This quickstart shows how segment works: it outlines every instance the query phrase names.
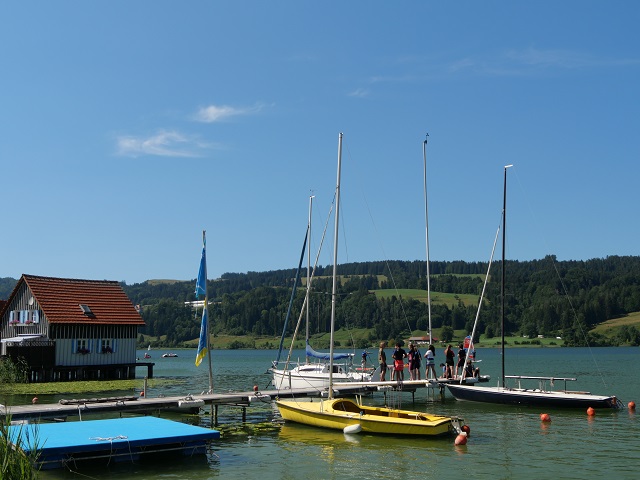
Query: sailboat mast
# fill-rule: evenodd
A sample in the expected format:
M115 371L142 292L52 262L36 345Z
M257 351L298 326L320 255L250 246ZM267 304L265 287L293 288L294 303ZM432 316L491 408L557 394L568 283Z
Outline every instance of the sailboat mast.
M337 286L337 269L338 247L339 218L340 204L340 191L341 169L342 143L343 134L339 132L338 159L336 191L336 201L334 235L333 271L332 297L331 304L330 346L329 385L328 399L333 399L333 366L334 344L335 317Z
M205 275L204 273L205 283L204 285L205 289L205 295L204 308L207 309L207 323L206 327L207 331L207 350L208 364L209 386L209 393L213 393L213 375L211 355L210 336L211 331L210 324L210 317L208 314L208 294L207 281L208 277L207 266L205 261ZM203 245L207 246L206 245L206 230L203 230Z
M508 165L504 167L503 207L502 253L501 291L501 333L502 379L502 387L505 388L505 277L505 272L506 268L505 261L506 226L506 206L507 184L507 169L514 165Z
M307 267L306 300L306 331L305 340L306 338L305 346L308 341L310 333L309 330L309 300L311 284L311 250L310 245L311 231L312 209L313 200L314 196L310 194L309 201L309 206L308 221L307 234L309 246L307 250L307 258L308 262ZM306 359L306 364L310 363L310 358L307 354Z
M430 284L430 268L429 245L428 212L427 189L427 174L426 153L426 149L428 141L428 132L423 143L424 184L425 213L426 251L426 268L427 290L428 318L428 327L429 343L432 344L432 328L431 307Z

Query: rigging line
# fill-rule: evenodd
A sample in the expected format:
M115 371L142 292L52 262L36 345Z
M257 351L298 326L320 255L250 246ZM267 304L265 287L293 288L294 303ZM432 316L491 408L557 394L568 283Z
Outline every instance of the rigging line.
M400 305L406 325L410 335L412 332L412 330L408 320L408 316L405 308L404 303L397 287L393 273L390 266L389 261L383 246L380 240L381 237L378 231L377 226L373 217L371 210L367 201L366 196L363 195L365 204L374 229L379 246L382 252L386 267L389 273L395 291L399 300Z
M344 255L346 259L345 263L349 263L349 256L348 245L345 226L344 200L344 196L341 194L341 204L339 205L340 211L340 220L342 231L342 240L344 247L345 253ZM352 160L353 162L353 158L350 151L348 145L343 145L343 149L346 149L350 164Z
M400 302L401 309L403 313L404 319L408 328L410 334L412 331L404 305L404 303L397 287L394 276L389 263L389 260L383 247L380 241L380 236L370 208L365 196L364 201L375 232L378 243L383 255L384 261L393 285L395 291Z
M360 190L362 194L363 200L373 226L379 246L382 252L391 280L399 300L404 319L407 325L410 334L412 331L404 305L396 284L390 267L388 258L380 241L381 236L380 235L374 220L367 198L360 184ZM347 150L347 154L350 160L353 160L348 146L342 146ZM341 215L343 215L343 210L341 206ZM343 232L344 230L344 220L343 222ZM342 237L346 239L346 235Z
M469 345L469 353L471 353L473 344L473 340L475 337L477 324L480 316L480 313L483 302L486 289L490 276L490 272L500 231L504 212L501 213L500 222L497 229L488 265L487 271L483 285L482 291L479 300L476 315L474 322ZM470 355L466 355L463 367L463 372L460 379L460 384L462 384L466 374L467 365L470 360Z
M588 349L593 362L600 378L604 386L607 387L607 385L604 374L600 368L592 349L588 341L587 333L583 328L582 323L579 318L575 307L572 301L565 283L557 267L557 262L554 256L550 254L545 257L550 259L554 270L559 280L562 287L564 296L568 303L573 314L575 322L577 325L585 343ZM543 231L532 208L529 198L518 175L518 171L515 167L513 170L521 190L524 194L525 201L530 214L534 221L535 231L539 232ZM545 236L541 237L547 251L552 251Z
M564 295L568 302L573 313L575 321L574 324L577 324L586 344L599 376L605 388L608 388L604 373L601 370L588 340L587 334L583 328L582 323L579 318L576 310L570 297L564 281L561 277L557 267L556 261L550 256L554 270L559 279L563 289Z
M381 235L380 235L373 217L365 192L361 187L360 189L366 209L370 219L381 251L395 291L400 302L400 306L402 311L405 322L407 325L409 333L413 332L412 331L408 318L404 304L398 290L397 285L389 264L389 260L383 247L380 241ZM350 160L351 158L350 152L347 148Z
M335 203L335 194L329 211L321 239L319 248L314 262L314 266L309 279L309 288L311 288L312 281L315 275L320 255L325 238L331 216ZM296 327L293 335L291 344L285 364L284 371L287 371L290 364L295 342L308 300L308 296L305 296ZM284 380L284 375L283 375L279 385L276 387L279 391ZM305 343L305 351L306 349L306 341Z

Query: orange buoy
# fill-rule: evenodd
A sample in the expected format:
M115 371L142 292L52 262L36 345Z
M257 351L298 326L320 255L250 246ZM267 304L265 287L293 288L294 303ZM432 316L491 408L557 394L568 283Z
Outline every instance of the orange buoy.
M466 433L467 437L471 436L470 435L470 427L467 425L463 425L461 428L462 432Z
M144 397L145 396L145 392L143 391L141 391L140 394L141 397Z
M34 396L32 400L32 404L36 404L38 400L38 397L36 396Z
M456 437L455 442L454 442L456 446L459 445L466 445L467 441L467 436L466 432L462 432Z
M628 408L629 410L633 410L634 411L636 407L635 402L631 401L628 404Z
M256 385L255 384L253 388L254 392L258 392L258 386Z
M587 411L587 415L591 416L595 416L595 409L592 407L588 407Z
M545 413L541 413L543 414L540 414L540 420L543 422L551 422L551 418L549 414Z

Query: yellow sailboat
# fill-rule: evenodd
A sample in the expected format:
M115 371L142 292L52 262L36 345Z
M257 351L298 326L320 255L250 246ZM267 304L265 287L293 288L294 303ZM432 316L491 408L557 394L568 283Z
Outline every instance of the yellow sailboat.
M281 415L285 420L318 427L343 430L346 434L362 432L393 435L424 436L437 436L461 433L461 419L456 417L440 416L421 412L395 409L387 407L377 407L365 406L349 399L341 398L333 398L333 382L334 332L337 280L337 256L339 212L342 136L340 133L339 138L334 240L332 306L331 311L330 358L328 399L318 401L290 400L277 400L276 403Z
M430 414L415 411L399 410L386 407L376 407L361 405L352 400L343 398L335 398L316 402L288 400L276 402L282 416L286 420L318 427L342 430L346 433L354 433L363 432L380 434L401 435L436 436L459 433L460 425L457 418Z

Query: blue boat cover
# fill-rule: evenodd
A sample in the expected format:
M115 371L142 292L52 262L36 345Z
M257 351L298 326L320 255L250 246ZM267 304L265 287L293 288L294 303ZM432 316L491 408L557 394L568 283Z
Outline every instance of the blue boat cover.
M326 360L330 360L330 353L318 352L314 350L310 345L308 339L306 342L306 355L310 357ZM337 360L349 358L355 355L351 353L334 353L332 359Z

